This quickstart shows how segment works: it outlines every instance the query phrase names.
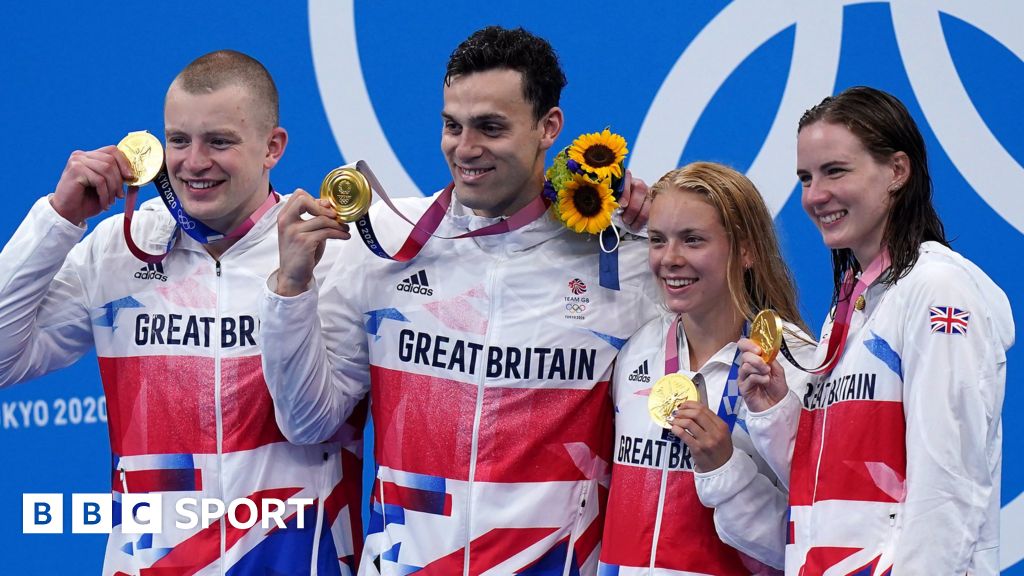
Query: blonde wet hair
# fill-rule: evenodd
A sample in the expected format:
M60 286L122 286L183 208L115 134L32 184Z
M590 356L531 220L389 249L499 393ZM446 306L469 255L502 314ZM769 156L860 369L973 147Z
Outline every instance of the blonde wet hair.
M727 233L730 255L726 270L729 293L735 307L747 320L751 320L762 309L775 309L784 320L811 334L799 313L795 284L790 271L781 255L773 221L761 195L752 182L743 174L725 165L712 162L695 162L664 174L651 188L649 194L652 201L657 195L667 193L693 193L699 195L715 209ZM741 248L747 249L751 262L750 267L745 267L741 255Z

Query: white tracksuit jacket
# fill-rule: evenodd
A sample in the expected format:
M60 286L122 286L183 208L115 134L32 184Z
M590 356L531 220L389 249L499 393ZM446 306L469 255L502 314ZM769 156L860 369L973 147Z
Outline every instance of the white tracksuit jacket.
M976 265L934 241L920 247L920 259L908 275L889 289L877 282L865 291L866 308L853 312L847 344L838 365L825 377L804 377L785 400L763 413L748 415L748 428L758 449L783 478L789 478L791 512L786 562L786 574L865 575L971 574L998 575L1001 450L1001 413L1005 384L1005 353L1014 341L1014 324L1006 295ZM832 323L826 320L818 350L820 361Z
M288 442L275 423L272 403L261 370L256 307L266 280L278 263L276 216L283 202L271 209L217 262L196 242L184 234L161 264L143 264L128 251L122 232L123 214L108 218L80 243L85 230L65 221L44 197L37 202L0 255L0 382L7 386L67 366L95 345L108 409L114 518L103 569L104 575L163 573L210 575L262 573L340 575L353 573L360 539L361 424L341 426L338 436L323 444L302 447ZM316 504L305 509L303 529L297 529L296 507L285 508L285 529L262 529L263 516L251 529L236 528L221 519L208 528L178 529L175 505L180 498L215 498L225 502L247 497L260 507L264 498L312 498ZM161 494L164 523L160 534L122 534L119 510L125 493ZM144 203L133 219L133 236L143 251L163 252L175 226L159 199Z
M775 573L760 562L782 569L784 556L787 503L787 494L763 459L757 454L744 427L745 406L739 401L737 422L732 432L733 456L715 471L694 472L688 447L675 436L652 421L648 411L648 396L655 382L665 373L665 340L673 315L662 308L662 315L646 324L626 345L617 360L613 387L616 419L614 464L601 559L601 576L664 576ZM736 343L726 345L695 371L689 364L688 342L679 324L679 372L691 378L712 411L717 413L736 351ZM811 361L815 348L791 334L798 330L787 323L785 340L799 361ZM787 363L785 367L791 381L797 380L798 370Z
M331 436L357 401L370 391L378 469L361 572L388 574L505 574L522 573L592 574L596 572L612 444L610 381L613 360L626 339L656 312L643 242L624 242L620 255L621 291L600 287L597 238L573 233L547 214L529 225L503 235L457 240L431 238L421 253L407 264L378 258L357 240L347 243L319 294L313 290L289 299L268 292L261 309L267 378L283 430L295 442L318 442ZM411 228L378 203L371 212L375 230L393 254ZM470 214L455 199L436 234L453 236L492 222ZM400 199L403 213L417 219L433 199Z

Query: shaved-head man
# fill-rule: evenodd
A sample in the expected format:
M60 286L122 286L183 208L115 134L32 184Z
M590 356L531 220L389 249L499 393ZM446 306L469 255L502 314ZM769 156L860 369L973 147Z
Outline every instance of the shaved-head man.
M95 346L108 405L115 515L102 574L352 574L360 551L358 426L343 426L335 437L315 446L293 446L280 432L261 369L256 303L268 274L278 266L277 215L285 200L270 187L269 173L285 152L288 133L278 125L278 96L274 82L262 64L247 55L227 50L207 54L188 65L172 82L165 101L166 173L156 179L167 208L158 200L144 203L138 211L105 218L85 239L86 220L108 210L135 176L130 160L114 145L72 154L53 192L39 199L0 255L0 325L0 385L16 384L70 364ZM143 535L126 533L123 518L140 510L131 500L141 494L162 498L163 523ZM203 525L199 506L184 499L219 501L232 513Z

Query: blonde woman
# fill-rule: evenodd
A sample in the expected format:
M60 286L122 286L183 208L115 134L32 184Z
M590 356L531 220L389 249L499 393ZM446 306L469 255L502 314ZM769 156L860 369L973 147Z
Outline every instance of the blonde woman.
M769 467L757 456L744 429L737 386L738 352L736 343L757 311L772 307L786 322L786 340L799 357L809 356L814 347L807 344L790 273L780 255L771 217L759 193L746 177L727 166L711 163L694 163L665 175L651 189L649 264L663 299L664 313L641 328L620 353L614 376L616 434L613 471L601 559L601 574L709 574L713 575L767 573L782 567L785 542L786 495ZM693 379L701 399L680 404L666 429L648 413L648 396L659 377L676 372Z

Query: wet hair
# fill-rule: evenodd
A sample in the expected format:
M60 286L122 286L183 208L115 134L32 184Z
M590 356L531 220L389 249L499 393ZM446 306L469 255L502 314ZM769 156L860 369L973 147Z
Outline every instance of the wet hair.
M711 162L694 162L664 175L650 188L651 199L662 193L693 193L699 195L717 211L728 238L730 255L726 271L729 294L736 310L747 320L752 320L759 311L772 308L785 320L810 333L799 312L797 304L797 293L791 272L781 255L773 221L761 195L752 182L743 174L727 166ZM741 251L743 247L747 249L752 262L749 268L742 266Z
M200 57L188 64L178 75L172 85L179 87L189 94L204 94L214 92L228 86L241 86L251 95L256 104L262 108L262 114L268 130L277 127L279 123L279 99L276 85L266 68L257 60L245 54L232 50L219 50Z
M508 29L497 26L490 26L475 32L454 49L448 61L444 83L449 87L454 77L498 69L514 70L521 74L524 99L532 105L535 122L539 121L550 110L559 105L561 91L567 83L556 54L550 44L544 39L534 35L522 28Z
M918 259L920 245L926 241L934 241L949 247L943 225L932 203L932 183L928 169L926 149L923 138L914 120L902 102L890 94L872 87L858 86L847 89L833 97L827 97L820 103L805 112L799 121L798 133L808 126L821 121L842 126L855 135L872 157L879 162L888 162L896 152L905 152L909 161L909 175L901 187L890 192L891 200L882 237L882 246L888 249L891 259L891 268L881 280L890 285L907 275ZM857 272L870 263L858 263L851 249L831 249L834 278L833 304L850 296L840 292L844 275L849 271Z

